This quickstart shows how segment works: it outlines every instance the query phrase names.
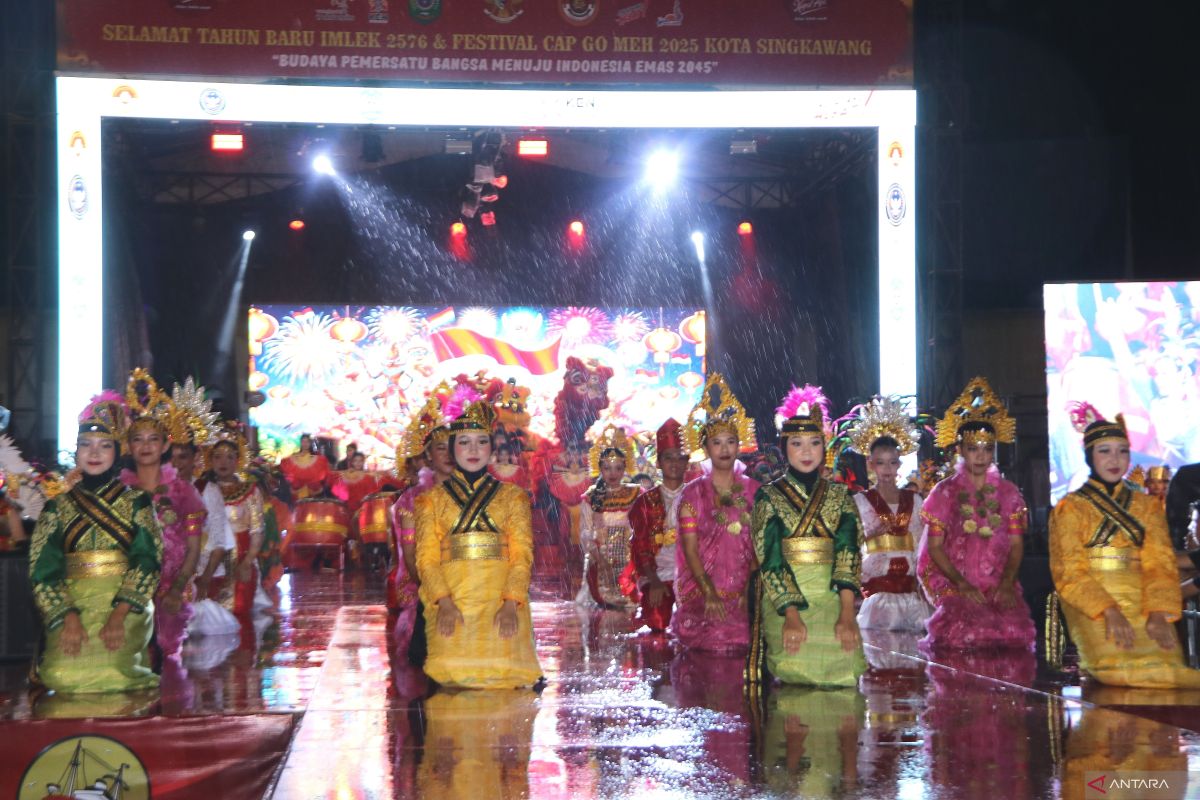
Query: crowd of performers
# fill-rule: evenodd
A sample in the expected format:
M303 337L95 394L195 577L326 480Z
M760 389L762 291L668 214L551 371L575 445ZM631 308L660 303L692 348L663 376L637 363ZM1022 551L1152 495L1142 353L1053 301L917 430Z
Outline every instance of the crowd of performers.
M756 425L720 374L709 375L699 403L684 422L668 419L653 436L651 449L660 480L634 480L638 467L632 435L614 424L590 435L602 408L583 370L570 402L556 409L560 442L538 465L521 435L522 395L514 384L488 388L468 380L436 389L409 425L392 474L367 472L360 453L333 468L307 438L275 471L253 472L243 428L218 418L191 379L167 395L144 370L133 371L124 394L102 393L81 413L74 474L47 491L30 543L30 577L46 635L34 670L41 685L64 694L153 688L187 637L229 633L269 606L282 563L301 568L325 564L320 548L297 559L279 529L301 530L298 508L330 496L353 512L385 490L391 535L383 545L395 656L419 666L442 687L501 689L536 686L541 680L530 615L530 582L538 549L561 553L561 569L578 581L577 605L631 614L654 634L670 636L685 653L745 656L745 682L753 689L770 680L797 686L853 687L868 668L862 630L920 636L920 649L933 660L954 653L1006 653L1031 660L1039 635L1018 580L1029 516L1021 493L995 466L996 444L1014 442L1015 422L985 379L975 378L936 422L935 445L956 456L951 472L933 485L900 485L901 458L917 450L923 428L897 399L876 397L836 421L819 386L794 387L778 407L779 470L749 469L740 456L756 447ZM1123 419L1107 420L1085 403L1073 409L1091 477L1052 510L1049 534L1054 634L1064 628L1078 648L1081 669L1102 684L1131 687L1200 687L1200 672L1186 668L1174 626L1193 581L1181 586L1181 571L1197 559L1172 546L1164 501L1129 481L1130 449ZM875 480L869 488L836 467L841 447L859 455ZM277 497L291 493L297 515Z

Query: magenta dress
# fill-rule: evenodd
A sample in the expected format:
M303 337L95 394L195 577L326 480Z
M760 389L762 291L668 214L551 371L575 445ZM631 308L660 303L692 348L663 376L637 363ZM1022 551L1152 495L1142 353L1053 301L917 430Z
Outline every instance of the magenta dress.
M435 472L423 467L418 474L418 482L402 493L392 507L393 523L396 539L395 563L388 577L387 605L389 612L396 615L393 631L393 643L399 653L407 652L414 627L418 606L418 584L416 575L409 575L401 550L401 543L415 546L416 538L414 504L415 498L435 485Z
M984 490L977 492L960 464L955 474L936 485L926 500L921 513L925 528L918 551L917 571L922 589L935 610L927 623L928 635L921 642L922 647L931 650L968 650L980 648L1011 648L1030 649L1035 646L1035 628L1019 583L1015 585L1015 605L1003 610L993 600L993 593L998 585L1009 555L1013 537L1023 536L1027 527L1027 509L1016 485L1001 477L995 466L990 467ZM987 604L980 605L962 596L934 563L928 551L929 537L941 537L946 554L954 565L987 599Z
M192 616L191 593L191 577L184 592L184 600L178 613L170 614L165 611L162 601L179 574L185 558L188 538L201 536L207 512L201 496L191 483L179 479L172 465L161 465L161 483L152 494L155 514L163 533L162 568L159 586L155 596L155 637L163 656L167 658L177 655L187 634L187 626ZM121 478L126 485L139 489L137 474L127 469L122 471Z
M682 645L699 650L723 652L735 652L749 649L750 629L746 598L749 579L756 567L751 531L751 515L758 482L744 475L744 464L735 461L733 486L728 496L718 497L707 468L704 475L687 484L680 499L678 518L680 542L676 550L676 609L670 624L671 631ZM686 561L682 538L696 535L703 565L725 603L726 620L706 618L703 592L692 576Z

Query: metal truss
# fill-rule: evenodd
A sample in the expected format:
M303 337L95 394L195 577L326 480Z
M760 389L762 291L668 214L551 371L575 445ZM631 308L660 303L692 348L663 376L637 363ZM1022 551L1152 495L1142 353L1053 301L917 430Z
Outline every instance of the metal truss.
M53 4L33 3L20 14L7 14L3 27L3 69L2 84L4 197L3 244L5 298L8 311L6 389L2 402L12 411L10 430L31 456L46 456L53 452L52 442L43 436L45 409L54 405L45 398L47 353L53 345L52 319L47 313L46 275L52 270L49 241L53 233L54 201L50 188L55 185L49 154L53 135L51 59L54 53Z
M967 94L962 72L963 0L927 0L917 4L916 76L921 99L918 135L921 139L920 182L924 199L918 262L923 265L919 283L919 305L924 330L919 400L922 407L943 408L956 397L963 384L963 132L969 124Z

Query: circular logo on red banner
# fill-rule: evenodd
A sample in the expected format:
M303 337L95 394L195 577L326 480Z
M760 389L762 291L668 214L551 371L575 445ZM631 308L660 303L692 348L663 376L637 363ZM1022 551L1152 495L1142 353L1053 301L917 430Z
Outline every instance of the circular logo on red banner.
M142 762L130 748L113 738L95 735L83 735L64 738L46 747L27 767L18 788L17 800L77 800L81 798L121 798L125 800L147 800L151 797L149 776Z

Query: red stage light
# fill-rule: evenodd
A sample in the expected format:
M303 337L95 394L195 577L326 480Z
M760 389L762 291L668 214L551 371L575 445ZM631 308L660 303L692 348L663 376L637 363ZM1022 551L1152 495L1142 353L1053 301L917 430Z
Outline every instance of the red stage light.
M293 219L288 223L288 227L294 231L302 231L305 227L305 222L301 219Z
M241 152L244 148L244 138L242 133L213 133L211 136L211 149L215 152Z
M450 230L452 237L464 237L466 234L466 225L460 221L456 221L451 225Z
M491 211L487 211L480 214L479 218L483 226L488 227L494 226L496 223L495 213Z
M569 231L573 236L580 237L584 235L584 226L582 222L578 220L574 220L569 225Z
M491 182L496 189L504 189L508 184L508 179L507 175L496 175Z
M517 154L522 157L531 158L543 158L547 156L549 151L548 140L543 138L531 139L522 138L517 141Z
M747 221L743 221L738 226L737 231L740 236L747 236L753 234L753 228L751 223Z

